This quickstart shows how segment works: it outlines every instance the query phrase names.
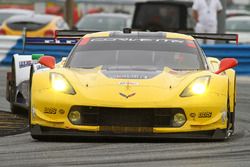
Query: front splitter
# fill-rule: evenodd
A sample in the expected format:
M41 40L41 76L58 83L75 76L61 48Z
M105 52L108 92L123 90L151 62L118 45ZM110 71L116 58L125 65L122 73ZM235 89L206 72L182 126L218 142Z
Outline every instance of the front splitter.
M174 139L206 139L223 140L227 138L226 134L227 130L225 129L220 129L205 131L184 132L172 133L115 133L111 131L107 131L103 132L101 131L95 132L83 131L67 129L54 128L35 125L31 125L30 129L31 133L32 136L36 136L51 137L55 136L60 137L58 136L70 137L74 138L75 137L84 137L105 138L145 138Z

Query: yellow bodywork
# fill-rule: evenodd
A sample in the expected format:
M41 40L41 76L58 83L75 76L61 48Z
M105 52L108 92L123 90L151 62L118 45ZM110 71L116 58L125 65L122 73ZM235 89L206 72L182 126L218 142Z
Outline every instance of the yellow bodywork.
M31 31L27 31L26 34L27 37L43 37L45 36L45 32L49 30L50 30L54 31L58 29L56 25L56 23L60 18L61 17L57 17L53 18L46 26L44 26L41 28L37 30ZM7 26L6 22L5 21L1 27L1 29L5 31L5 35L14 35L19 36L23 35L23 31L14 30Z
M164 133L181 132L204 131L220 129L227 129L228 96L230 99L230 108L234 106L232 99L235 100L234 93L234 85L227 86L234 76L229 70L225 73L218 75L213 73L216 69L217 59L209 58L208 63L210 66L210 70L204 71L180 72L174 71L166 67L160 74L150 79L119 79L109 78L103 74L100 67L92 69L59 68L39 73L35 73L32 80L31 101L31 124L48 127L67 129L71 129L96 132L101 131L101 126L85 126L73 125L68 118L69 111L72 106L88 106L120 108L183 108L187 120L183 126L179 127L153 127L153 133L163 134ZM210 76L210 80L206 91L204 94L185 97L180 96L185 88L196 79L203 76ZM50 73L54 72L63 75L75 90L76 94L72 95L59 92L52 89L50 81ZM190 40L194 40L191 36L173 33L169 33L166 38L182 38ZM108 33L95 33L84 37L95 37L108 36ZM201 112L212 112L211 117L198 117ZM129 98L125 98L119 94L121 93L128 95L135 93L135 95ZM48 108L53 109L53 114L45 112ZM125 82L137 83L132 85L120 84Z
M128 82L127 79L112 79L108 78L101 73L99 68L89 70L69 69L60 68L50 71L34 74L32 86L32 111L31 124L57 128L74 129L89 131L98 131L100 127L98 126L79 126L71 124L67 116L72 105L89 106L96 106L122 108L183 108L187 117L187 121L182 127L174 128L153 127L154 133L183 132L219 129L225 129L227 124L226 120L223 120L223 115L227 110L227 85L228 77L225 75L217 75L213 74L208 71L182 74L174 74L168 73L169 69L165 69L161 74L151 79L143 80L129 80L129 81L138 83L138 85L130 86L129 87L118 84L124 82ZM181 97L179 96L189 83L199 76L204 76L208 75L212 76L206 94L189 97ZM77 93L74 95L70 95L58 92L52 89L50 84L49 73L54 72L63 74L70 83ZM211 118L206 118L190 117L191 113L194 113L198 116L200 112L212 112ZM127 99L119 95L120 91L126 94L130 94L136 92L136 95ZM45 108L53 108L57 111L56 114L45 114ZM64 113L60 113L59 110L64 110Z

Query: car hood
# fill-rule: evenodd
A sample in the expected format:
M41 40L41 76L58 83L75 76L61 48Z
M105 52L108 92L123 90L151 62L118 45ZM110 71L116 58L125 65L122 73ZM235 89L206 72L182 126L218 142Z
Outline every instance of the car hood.
M99 105L103 103L104 104L110 103L114 104L119 104L120 101L126 99L131 102L139 103L144 104L148 102L153 103L162 103L162 102L172 98L178 97L185 88L197 77L210 74L210 72L206 71L175 71L168 68L157 69L147 70L134 70L130 71L116 70L106 70L101 68L89 69L71 69L67 69L65 73L68 75L64 76L67 78L79 96L79 94L84 98L93 101Z
M82 86L87 84L89 87L104 86L113 86L117 87L123 86L129 84L129 86L141 87L148 86L163 88L172 87L172 88L178 86L181 82L183 80L189 75L197 73L197 71L176 71L169 68L155 68L145 70L141 69L134 70L132 69L130 70L112 69L94 68L96 69L88 69L90 70L82 69L69 69Z

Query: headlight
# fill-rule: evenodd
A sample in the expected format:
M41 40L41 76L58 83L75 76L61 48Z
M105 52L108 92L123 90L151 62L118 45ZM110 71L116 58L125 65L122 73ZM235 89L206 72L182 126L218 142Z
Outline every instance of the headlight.
M210 80L210 76L202 76L204 77L200 77L196 79L187 86L181 94L180 96L183 97L187 97L195 95L200 95L204 94L207 90L208 85Z
M184 114L182 113L176 113L173 118L173 126L175 127L179 127L183 125L186 121L186 118Z
M73 94L75 94L75 90L73 88L63 75L56 73L51 73L50 76L51 82L51 86L53 90L64 93L69 94L75 95Z
M68 116L68 117L72 124L79 125L81 124L81 115L79 111L70 111L69 115Z

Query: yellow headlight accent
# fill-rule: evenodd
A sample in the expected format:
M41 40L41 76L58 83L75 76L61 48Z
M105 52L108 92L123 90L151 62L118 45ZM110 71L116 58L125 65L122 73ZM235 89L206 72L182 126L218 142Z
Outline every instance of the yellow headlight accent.
M201 83L195 83L192 87L192 92L195 94L204 94L206 90L206 85L205 85Z
M190 83L183 91L180 95L182 97L189 97L195 95L200 95L204 94L207 90L210 79L210 76L203 76L198 78L197 78Z
M57 91L65 91L67 88L67 84L64 80L57 78L58 79L54 79L52 83L52 88Z
M65 93L74 95L75 93L74 89L73 88L70 84L62 74L55 73L51 73L50 75L51 79L51 85L52 89L56 91Z

